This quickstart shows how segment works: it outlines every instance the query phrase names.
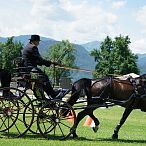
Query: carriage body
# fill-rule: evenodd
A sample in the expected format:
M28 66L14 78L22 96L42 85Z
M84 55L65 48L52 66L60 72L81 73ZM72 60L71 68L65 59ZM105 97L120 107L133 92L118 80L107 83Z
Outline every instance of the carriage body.
M22 58L17 58L14 62L16 66L14 76L12 80L15 83L16 87L11 87L8 89L4 88L0 88L0 90L1 94L4 90L9 90L13 92L14 97L8 96L10 97L0 98L1 109L0 110L0 115L1 119L2 121L1 124L0 132L5 132L8 137L21 137L23 136L29 131L36 134L41 133L43 136L48 138L52 136L58 138L63 139L68 137L71 133L71 128L73 130L76 117L74 110L70 105L61 99L51 99L53 98L47 96L44 91L42 87L45 83L45 78L41 74L36 71L34 67L28 66L30 67L24 67ZM63 90L62 88L62 97L63 97L70 91L68 90ZM46 126L50 126L51 123L51 128L49 129L43 129L42 125L43 125L46 124ZM68 111L68 115L64 116L64 113L61 111ZM68 120L72 118L74 122L68 122ZM12 120L12 116L8 116L12 114L15 119ZM28 90L34 91L29 93ZM5 118L8 120L2 120L3 118ZM21 126L19 126L20 120L21 122ZM62 129L66 128L66 130L65 131ZM11 123L10 123L6 121L11 121ZM13 134L13 130L15 134L14 136ZM7 125L5 126L1 127L3 126L2 125ZM50 122L47 121L52 121Z

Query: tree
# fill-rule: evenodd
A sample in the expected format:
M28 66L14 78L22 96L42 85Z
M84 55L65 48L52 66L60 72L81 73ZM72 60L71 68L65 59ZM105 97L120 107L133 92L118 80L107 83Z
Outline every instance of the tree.
M132 53L132 52L129 48L129 46L130 42L131 44L130 39L127 35L125 38L120 35L119 37L116 37L114 42L113 43L113 50L112 54L114 63L113 64L115 72L115 73L120 74L127 74L133 72L138 74L139 73L139 69L138 69L137 65L136 61L137 63L138 56Z
M19 56L21 55L21 50L23 46L21 42L17 42L16 40L15 43L12 36L11 38L7 38L9 39L4 43L0 43L0 67L3 68L7 69L12 73L13 73L13 69L15 66L13 63L14 59Z
M116 74L120 75L127 74L132 72L137 73L139 73L139 70L136 63L137 59L137 55L133 54L129 48L130 40L128 36L124 37L123 37L120 35L119 37L115 37L115 38L113 41L111 38L107 36L103 42L101 43L100 50L95 49L92 51L91 52L91 56L94 56L97 63L95 68L95 72L93 74L94 77L98 77L105 76L109 74Z
M72 44L67 40L62 40L61 42L57 43L49 48L48 52L47 53L46 58L49 58L51 60L59 63L69 67L75 67L75 49L73 45L74 44ZM71 76L70 75L70 71L68 70L66 70L58 68L49 68L49 70L47 71L52 78L54 78L54 83L55 81L56 85L59 85L59 81L62 76L65 77Z

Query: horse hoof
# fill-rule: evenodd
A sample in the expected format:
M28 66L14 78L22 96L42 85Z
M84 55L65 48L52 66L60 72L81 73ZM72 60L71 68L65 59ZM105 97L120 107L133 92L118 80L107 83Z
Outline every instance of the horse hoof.
M92 128L95 133L98 131L99 127L99 126L99 125Z
M113 134L112 137L113 140L117 140L118 138L118 134Z

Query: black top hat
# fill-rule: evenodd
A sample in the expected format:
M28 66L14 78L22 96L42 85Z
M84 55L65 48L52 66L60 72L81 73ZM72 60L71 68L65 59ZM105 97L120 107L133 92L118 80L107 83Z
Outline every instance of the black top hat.
M38 35L31 35L31 38L28 40L33 41L41 41L40 38L40 36Z

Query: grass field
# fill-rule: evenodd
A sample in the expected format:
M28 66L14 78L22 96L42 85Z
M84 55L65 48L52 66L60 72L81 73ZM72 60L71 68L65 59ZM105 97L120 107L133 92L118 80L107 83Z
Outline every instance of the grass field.
M129 117L121 129L119 133L119 139L115 141L112 140L111 137L113 133L115 127L118 123L121 117L124 110L124 108L116 106L111 108L105 109L98 109L94 112L97 118L98 117L100 121L100 128L97 133L94 133L90 127L84 127L83 125L85 121L85 119L82 120L78 127L77 132L77 133L79 137L78 139L74 139L70 138L66 140L62 141L58 140L47 140L43 138L39 135L35 135L28 133L22 138L13 139L7 138L1 138L0 141L0 146L50 146L92 146L96 145L103 146L113 146L111 145L118 146L141 146L146 145L146 115L145 113L140 111L141 110L134 110Z

